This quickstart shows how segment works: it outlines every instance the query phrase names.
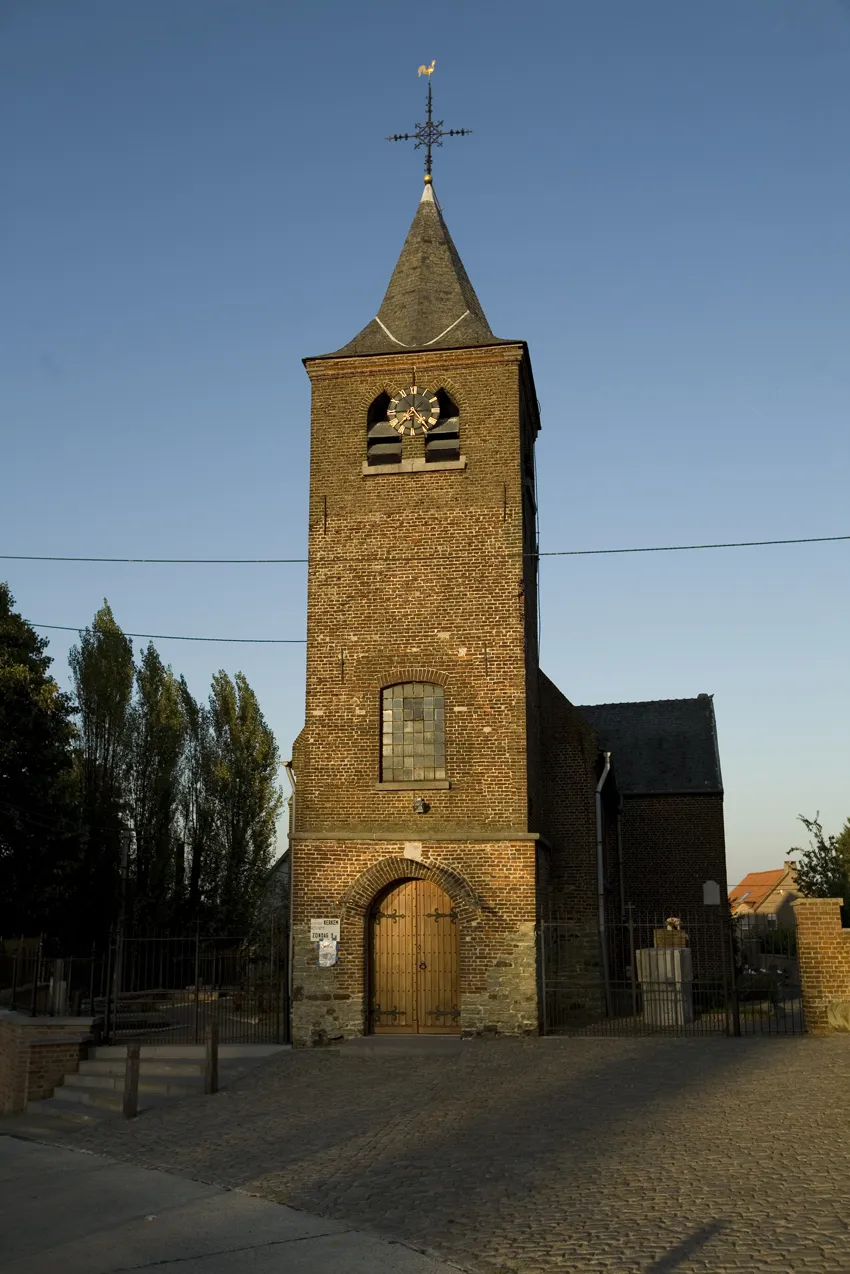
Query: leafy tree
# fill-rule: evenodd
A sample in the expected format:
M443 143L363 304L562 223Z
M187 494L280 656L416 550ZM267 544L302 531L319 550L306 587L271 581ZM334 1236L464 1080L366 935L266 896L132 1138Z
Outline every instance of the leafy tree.
M251 923L273 855L277 819L283 803L278 783L279 752L272 732L265 721L255 695L241 672L233 680L222 670L213 677L209 710L212 758L210 780L216 814L217 870L214 892L218 924L224 931L239 932Z
M84 840L84 850L76 904L80 909L81 921L93 936L102 937L116 916L119 894L119 840L121 827L127 811L126 784L129 759L130 706L134 675L132 644L116 622L107 600L69 653L78 717L77 776Z
M213 758L212 738L209 710L193 698L185 681L181 677L179 688L186 729L184 746L180 808L182 843L186 865L186 886L182 911L186 918L193 920L200 918L202 902L213 890L215 878L216 813L211 781Z
M130 815L135 833L135 847L131 869L134 897L133 912L136 922L163 923L179 908L184 888L183 845L177 822L180 799L181 763L187 731L181 687L170 668L165 667L152 642L144 652L136 674L136 696L128 714L128 788Z
M53 660L45 654L47 643L14 609L15 602L6 583L0 583L0 934L8 936L57 928L65 910L65 885L79 852L76 817L70 780L74 732L71 702L47 672Z
M809 897L841 897L850 905L850 818L839 836L831 835L825 838L817 812L814 819L798 816L810 835L809 847L805 849L795 847L790 852L802 854L796 868L797 879L802 895Z

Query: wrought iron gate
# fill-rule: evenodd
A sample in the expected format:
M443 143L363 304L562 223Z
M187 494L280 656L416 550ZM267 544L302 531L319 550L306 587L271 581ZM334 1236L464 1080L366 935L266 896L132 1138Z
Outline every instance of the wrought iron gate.
M211 1024L217 1023L220 1043L284 1043L289 1039L288 950L285 933L274 928L260 936L209 936L198 932L182 936L118 936L109 949L104 992L91 1008L103 1018L105 1038L111 1043L133 1038L158 1043L202 1043Z
M546 1034L629 1035L658 1034L789 1035L805 1031L794 929L781 929L765 917L748 917L743 925L718 906L678 913L675 917L640 911L629 904L624 911L607 912L603 921L595 917L581 924L552 912L538 926L542 1030Z

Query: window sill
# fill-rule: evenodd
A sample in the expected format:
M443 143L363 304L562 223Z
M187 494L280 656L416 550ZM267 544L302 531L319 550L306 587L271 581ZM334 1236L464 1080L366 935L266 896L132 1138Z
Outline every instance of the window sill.
M451 782L447 780L432 780L419 781L375 782L375 790L393 791L410 790L448 790L451 786Z
M366 462L362 463L362 476L380 476L390 474L399 474L454 470L462 470L466 468L467 461L465 456L461 456L458 460L428 462L424 457L412 457L393 464L381 464L371 465Z

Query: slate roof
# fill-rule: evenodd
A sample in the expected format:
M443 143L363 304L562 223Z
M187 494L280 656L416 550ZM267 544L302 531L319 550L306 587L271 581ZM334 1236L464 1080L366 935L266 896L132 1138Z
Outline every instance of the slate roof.
M432 185L426 184L416 213L378 313L354 339L328 357L398 352L404 350L463 348L506 343L493 335L445 222Z
M582 706L577 708L597 733L601 749L612 753L612 761L620 790L623 794L708 793L722 792L712 696L701 695L696 698Z

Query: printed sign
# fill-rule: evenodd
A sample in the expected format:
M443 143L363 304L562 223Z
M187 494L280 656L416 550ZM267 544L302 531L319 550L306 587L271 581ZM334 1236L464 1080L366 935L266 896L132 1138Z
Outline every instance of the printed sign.
M310 942L320 942L324 940L332 940L339 943L341 923L339 918L320 918L310 920Z
M321 939L318 945L318 963L320 967L329 967L338 963L338 944L336 940L332 939Z

